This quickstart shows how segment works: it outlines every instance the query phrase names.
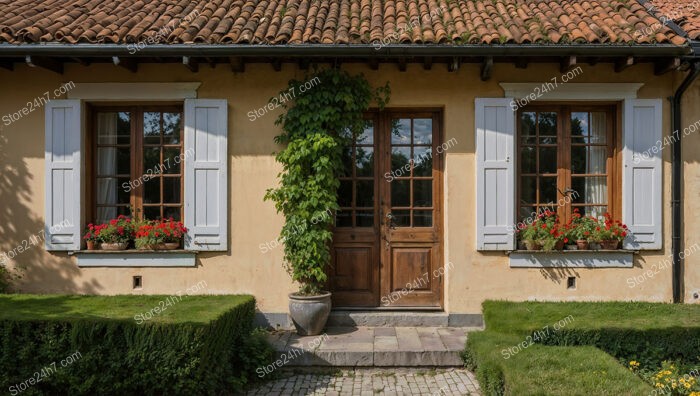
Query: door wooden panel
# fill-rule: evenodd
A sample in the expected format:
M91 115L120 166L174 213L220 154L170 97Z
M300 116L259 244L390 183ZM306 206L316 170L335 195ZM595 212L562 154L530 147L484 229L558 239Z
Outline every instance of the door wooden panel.
M442 262L442 152L438 149L441 142L440 111L387 110L368 114L366 131L346 150L346 173L340 178L339 203L341 208L336 218L333 247L333 264L330 273L330 287L333 292L333 301L335 307L440 307L442 303L442 279L438 270Z

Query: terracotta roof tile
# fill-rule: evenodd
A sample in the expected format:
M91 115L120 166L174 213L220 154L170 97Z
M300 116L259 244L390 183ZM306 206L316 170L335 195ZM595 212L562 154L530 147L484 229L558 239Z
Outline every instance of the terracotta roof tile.
M647 9L635 0L372 0L167 0L158 2L139 0L0 0L0 42L15 43L57 42L62 43L131 43L150 40L162 44L192 43L286 44L316 43L331 44L411 43L498 44L561 43L632 44L663 43L684 44L685 40L659 21L652 10ZM663 13L685 11L679 22L695 38L700 37L700 12L697 7L691 11L687 5L696 4L699 0L653 0Z
M700 40L700 1L696 0L652 0L647 7L652 12L657 12L657 16L663 21L670 20L676 23L688 33L688 37L693 40Z

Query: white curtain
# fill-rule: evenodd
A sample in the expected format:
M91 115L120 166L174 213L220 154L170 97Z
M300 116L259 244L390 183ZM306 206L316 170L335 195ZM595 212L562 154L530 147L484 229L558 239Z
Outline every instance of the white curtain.
M117 144L117 113L98 113L97 118L97 133L98 145ZM117 174L117 149L114 147L99 147L97 151L97 176ZM101 177L97 179L97 199L99 203L116 205L118 201L117 182L117 178L105 178ZM114 205L113 207L98 207L96 215L98 222L103 222L117 217L117 209Z
M600 204L603 205L607 203L607 186L605 177L586 177L585 190L585 195L586 203ZM607 148L604 146L588 146L589 152L586 173L591 174L602 174L606 173ZM606 125L606 114L602 112L590 112L590 142L594 144L597 143L605 143L607 134ZM597 217L603 215L603 208L599 207L589 207L590 215Z

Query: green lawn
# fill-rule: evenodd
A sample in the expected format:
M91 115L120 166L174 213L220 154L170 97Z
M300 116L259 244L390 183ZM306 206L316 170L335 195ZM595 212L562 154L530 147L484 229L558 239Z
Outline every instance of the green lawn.
M109 296L43 295L12 294L14 295L0 295L0 320L40 320L53 319L68 320L91 319L135 320L135 316L149 312L151 317L147 322L168 323L208 323L234 307L253 299L249 296L237 295L196 295L179 297L160 295L137 296L133 295ZM160 312L156 312L156 307Z
M577 346L577 341L594 345L599 339L607 340L605 336L597 337L600 333L609 331L613 334L630 334L629 338L620 342L634 343L634 337L640 338L645 334L660 334L683 331L696 332L700 326L700 306L641 303L538 303L534 302L516 303L487 300L484 304L486 331L470 333L464 357L468 367L476 370L477 376L486 395L586 395L590 394L611 395L642 395L651 393L652 388L636 375L619 363L617 358L594 346L585 345ZM554 339L560 344L552 346L540 344L543 340L530 344L527 337L538 331L546 332L548 327L550 336L543 341ZM564 320L561 330L554 330L554 324ZM558 339L555 335L564 334L568 336ZM642 344L641 349L650 347Z

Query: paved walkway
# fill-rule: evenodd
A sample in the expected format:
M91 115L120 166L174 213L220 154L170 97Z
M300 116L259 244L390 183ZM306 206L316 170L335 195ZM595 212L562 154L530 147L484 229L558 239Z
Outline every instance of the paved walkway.
M270 381L247 393L249 395L270 395L274 396L301 395L348 396L401 395L432 395L436 396L449 395L480 395L478 384L473 374L467 370L455 368L442 369L394 368L360 368L356 369L343 369L333 373L281 373L281 378Z
M468 332L475 328L434 327L329 327L323 335L303 337L289 331L271 333L270 341L283 360L285 366L326 366L349 367L416 367L458 367L464 365L459 355L464 348Z

